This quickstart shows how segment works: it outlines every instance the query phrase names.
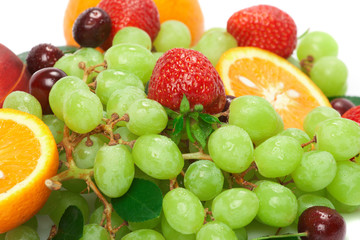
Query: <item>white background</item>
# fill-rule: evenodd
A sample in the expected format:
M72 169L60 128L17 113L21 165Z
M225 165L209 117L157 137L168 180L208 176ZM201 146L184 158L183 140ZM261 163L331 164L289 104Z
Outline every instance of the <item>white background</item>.
M339 45L339 58L344 61L348 68L348 95L360 96L360 63L359 59L360 53L360 15L357 1L343 0L345 1L323 0L303 0L299 1L279 0L269 0L265 1L249 0L199 0L205 17L205 30L214 27L221 27L226 28L227 19L235 12L243 8L259 4L268 4L273 5L287 12L296 22L299 36L308 29L312 31L317 30L324 31L330 34L335 38ZM65 41L63 35L63 18L65 10L67 4L67 0L3 0L1 3L0 26L0 42L17 54L29 50L34 46L40 43L50 43L54 45L65 45ZM347 219L348 229L347 239L355 240L360 238L360 212L344 216Z

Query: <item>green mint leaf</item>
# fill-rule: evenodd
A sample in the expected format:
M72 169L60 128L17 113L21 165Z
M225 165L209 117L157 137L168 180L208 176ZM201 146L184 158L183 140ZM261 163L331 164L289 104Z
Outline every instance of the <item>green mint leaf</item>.
M186 132L189 140L194 143L195 141L194 137L192 135L190 123L190 119L188 116L186 119Z
M174 119L173 127L174 133L173 131L173 135L177 135L178 134L183 130L184 124L184 119L183 115L179 115L178 117Z
M199 126L202 130L205 136L205 138L208 138L210 135L214 130L212 124L210 124L202 120L199 121Z
M201 113L200 112L199 116L202 120L210 124L221 123L219 119L209 114Z
M182 100L180 104L180 113L184 113L182 114L189 112L190 110L190 104L185 94L183 94L183 96Z
M203 110L203 105L201 104L196 104L194 107L194 111L198 112L202 112Z
M331 101L337 98L344 98L350 101L356 105L356 106L360 105L360 97L354 96L337 96L333 97L329 97L329 101Z
M198 120L199 116L199 112L191 112L187 115L190 117L195 120Z
M174 119L180 115L180 114L176 112L169 108L165 107L164 108L167 114L170 118Z
M198 142L199 142L203 149L204 147L205 149L206 144L206 140L207 138L205 134L201 128L200 127L198 122L197 122L191 125L191 131L194 136Z
M136 222L142 222L156 218L160 216L162 208L162 193L159 187L154 183L150 181L144 179L134 178L131 186L127 193L120 197L112 199L111 201L115 210L121 218L122 217L125 221Z
M299 237L303 236L307 236L307 234L305 233L295 233L291 234L287 234L279 235L267 236L254 239L252 240L269 240L267 239L274 240L298 240L302 239Z
M83 233L84 221L84 219L82 213L78 207L74 206L69 206L65 211L60 220L58 229L57 233L54 238L51 239L56 240L66 240L70 239L77 240L81 238Z

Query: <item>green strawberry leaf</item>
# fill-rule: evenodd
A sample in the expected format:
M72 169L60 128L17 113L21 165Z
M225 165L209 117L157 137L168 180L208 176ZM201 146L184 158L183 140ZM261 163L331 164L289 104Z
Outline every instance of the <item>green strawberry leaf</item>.
M200 126L198 122L196 122L191 125L191 131L197 141L199 142L203 149L204 147L205 149L206 143L207 136L206 135Z
M180 115L180 114L176 112L169 108L165 107L164 108L167 114L170 118L174 119Z
M56 240L63 240L72 239L77 240L81 238L83 234L84 220L82 213L78 207L74 206L69 206L65 211L60 220L58 230L56 235L51 239Z
M184 124L184 116L182 115L180 115L174 119L173 126L173 135L178 135L183 130Z
M202 120L210 124L221 123L219 119L218 118L211 115L210 114L200 113L199 116Z
M266 239L275 240L300 240L302 236L307 236L307 233L294 233L292 234L287 234L279 235L267 236L254 239L252 240L268 240Z
M186 129L185 127L187 135L189 140L194 143L196 141L192 135L191 128L191 124L190 120L191 120L188 116L185 121L186 123Z
M189 115L188 116L195 120L198 120L199 116L199 112L191 112L187 114Z
M125 221L136 222L142 222L156 218L160 216L162 209L162 199L163 201L162 193L160 189L157 185L150 181L144 179L134 178L131 186L129 190L121 197L112 199L111 201L115 210L121 218L122 217Z
M350 101L356 105L356 106L360 105L360 97L356 96L337 96L333 97L330 97L328 98L330 102L331 101L337 98L344 98Z
M199 125L203 132L206 138L208 138L210 135L214 130L212 126L212 124L210 124L202 120L200 120L199 123Z
M201 104L196 104L194 107L194 111L198 112L202 112L203 110L203 105Z
M185 113L189 112L190 110L190 104L185 94L183 94L183 96L182 100L180 104L180 113L184 114Z

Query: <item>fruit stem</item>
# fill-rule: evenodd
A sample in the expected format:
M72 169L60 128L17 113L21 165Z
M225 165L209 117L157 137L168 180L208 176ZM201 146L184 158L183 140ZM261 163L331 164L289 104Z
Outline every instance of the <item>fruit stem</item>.
M213 161L210 155L206 154L201 151L198 152L192 153L190 153L182 154L184 160L190 160L197 159L208 160Z
M303 148L313 143L316 143L317 141L316 136L314 136L313 139L306 143L302 144L301 145L302 149Z

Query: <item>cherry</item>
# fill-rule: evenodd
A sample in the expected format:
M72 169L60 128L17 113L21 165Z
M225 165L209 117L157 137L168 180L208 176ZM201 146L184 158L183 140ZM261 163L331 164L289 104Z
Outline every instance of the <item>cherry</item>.
M336 110L342 115L348 110L356 105L349 100L344 98L336 98L331 101L331 103L332 107Z
M49 67L53 67L57 60L61 58L64 54L63 53L60 49L55 46L51 44L42 43L35 46L31 49L26 59L28 71L32 74L39 70L43 68Z
M30 94L32 94L40 103L42 107L43 114L51 114L52 112L51 108L50 107L48 97L49 99L49 93L52 87L57 81L63 77L67 76L67 74L61 70L57 68L51 67L47 67L49 68L43 68L35 72L31 77L29 81L29 85Z
M229 108L231 101L237 97L230 95L226 95L226 100L224 108L222 111L223 112L227 111ZM228 116L220 116L219 119L221 122L226 122L224 123L228 122Z
M73 28L73 34L74 38L79 45L83 47L90 47L94 48L100 46L108 37L111 31L111 20L109 15L102 9L97 7L93 7L88 9L81 13L75 21Z
M300 215L298 223L298 233L307 232L307 237L302 237L302 239L315 240L341 240L345 239L346 229L346 225L344 220L342 216L335 210L327 207L321 206L314 206L307 209Z

